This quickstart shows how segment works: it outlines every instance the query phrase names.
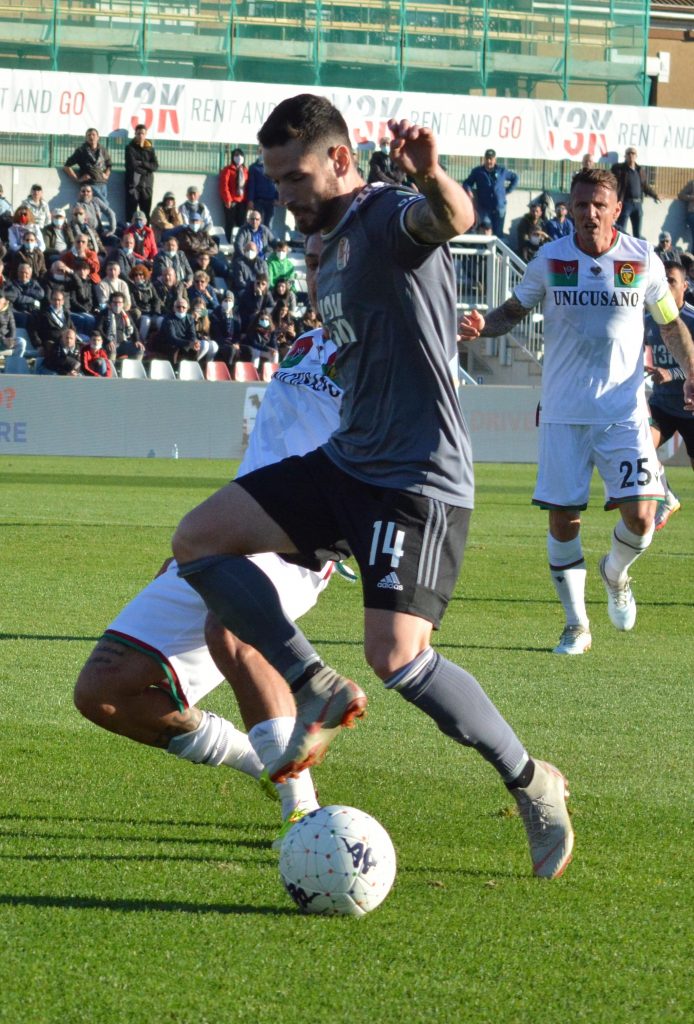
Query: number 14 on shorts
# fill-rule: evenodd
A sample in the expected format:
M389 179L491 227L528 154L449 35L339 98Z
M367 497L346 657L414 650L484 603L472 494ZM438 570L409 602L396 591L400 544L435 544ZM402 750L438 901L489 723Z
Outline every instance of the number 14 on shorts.
M375 565L378 555L391 555L390 568L397 568L404 553L404 547L405 531L396 529L396 523L392 522L383 523L380 519L373 522L373 529L369 560L369 565Z

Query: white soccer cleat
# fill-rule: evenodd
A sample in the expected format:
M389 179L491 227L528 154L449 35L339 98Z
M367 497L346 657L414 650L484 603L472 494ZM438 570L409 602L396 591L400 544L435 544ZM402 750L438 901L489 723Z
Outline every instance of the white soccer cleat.
M606 574L605 567L608 556L604 555L599 564L599 570L608 594L608 613L611 621L616 628L621 631L628 631L632 629L636 620L637 607L630 586L631 580L628 576L620 583L612 581Z
M678 498L672 491L668 489L664 501L658 504L654 520L655 531L660 531L665 527L671 516L681 508L681 504Z
M553 650L553 653L567 655L579 655L585 653L591 649L592 639L589 628L583 625L566 625L563 630L558 644Z
M569 793L567 781L559 770L549 763L533 759L536 768L529 787L511 790L516 802L527 833L534 873L538 877L551 879L560 877L572 859L574 835L566 803Z

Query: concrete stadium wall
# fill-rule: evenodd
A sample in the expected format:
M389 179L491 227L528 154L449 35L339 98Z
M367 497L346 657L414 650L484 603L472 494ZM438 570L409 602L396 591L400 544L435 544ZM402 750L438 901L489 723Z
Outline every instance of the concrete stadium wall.
M99 380L3 374L0 378L0 455L57 455L171 457L175 445L181 458L240 458L267 385L216 382ZM461 387L461 401L472 435L474 455L477 461L532 462L536 460L535 411L539 397L539 387Z

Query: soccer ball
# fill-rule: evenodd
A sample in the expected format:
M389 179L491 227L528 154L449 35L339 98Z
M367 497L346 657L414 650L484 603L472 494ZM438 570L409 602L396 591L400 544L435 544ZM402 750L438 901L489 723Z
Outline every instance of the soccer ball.
M380 905L392 887L396 871L396 854L388 833L375 819L363 811L343 805L331 805L310 812L289 830L282 844L279 863L280 875L287 891L302 913L333 915L362 916Z

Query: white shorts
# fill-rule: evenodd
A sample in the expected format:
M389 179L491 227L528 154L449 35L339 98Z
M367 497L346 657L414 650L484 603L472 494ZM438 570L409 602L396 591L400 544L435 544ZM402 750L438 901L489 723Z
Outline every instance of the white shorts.
M172 561L165 572L153 580L127 604L105 631L104 635L144 652L160 663L162 670L162 685L180 710L196 704L208 693L220 684L224 678L215 664L205 643L204 628L208 610L199 594L183 579L177 575L177 563ZM320 574L286 561L274 553L264 553L247 557L260 567L275 586L284 611L294 621L314 606L321 591L326 587L335 564L328 561Z
M584 510L587 506L593 469L597 468L605 488L605 509L612 509L625 502L639 500L663 500L664 494L657 457L646 418L607 426L540 423L539 434L538 475L532 502L544 508Z

